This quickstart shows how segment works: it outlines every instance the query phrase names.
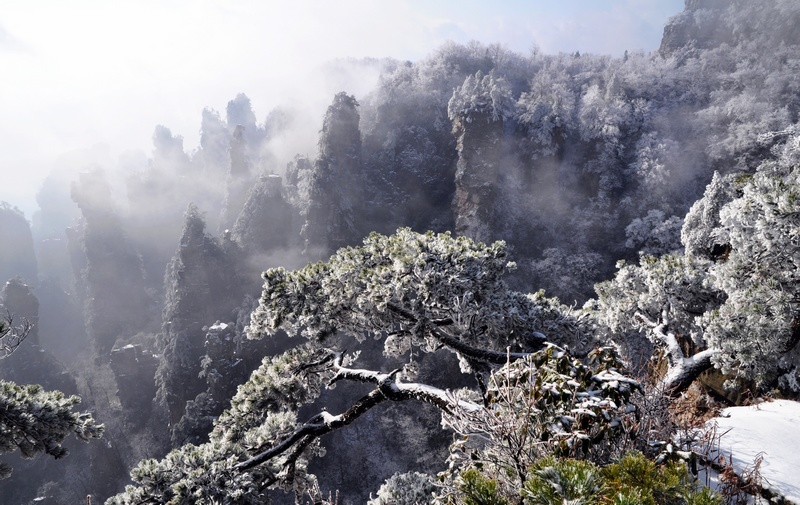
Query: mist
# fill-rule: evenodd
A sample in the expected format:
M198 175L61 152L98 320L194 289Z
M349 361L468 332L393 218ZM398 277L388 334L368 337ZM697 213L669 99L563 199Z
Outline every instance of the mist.
M143 457L160 457L188 443L203 444L233 395L263 360L298 346L290 334L250 341L246 330L262 290L261 272L269 268L293 269L328 258L342 247L359 245L371 232L391 234L400 227L451 233L484 242L504 240L516 265L507 286L525 293L543 292L564 306L579 307L595 298L594 284L614 277L619 260L636 262L642 254L680 254L683 219L714 178L747 175L778 158L796 133L800 108L795 81L800 42L791 27L800 9L777 0L760 9L741 1L735 8L714 0L574 2L563 8L514 1L502 4L397 2L387 5L354 0L343 3L145 2L129 6L83 1L66 6L58 2L0 7L0 58L10 71L0 84L0 170L0 223L7 240L0 247L0 270L9 282L0 296L2 306L38 323L28 348L0 361L0 377L78 393L107 429L105 442L78 446L64 462L12 460L15 474L0 484L17 503L57 503L91 495L101 501L124 491L131 470ZM325 489L342 490L342 503L363 503L388 476L401 471L438 472L448 453L434 412L423 412L412 442L403 447L380 427L412 425L418 413L400 406L353 436L336 435L326 445L349 444L311 464ZM447 388L466 384L456 362L420 357L424 375L447 369ZM381 350L372 342L361 359L380 364ZM364 455L358 471L346 472L348 452ZM774 17L790 21L773 31L764 29ZM276 504L290 497L275 493Z
M0 197L22 209L29 218L36 207L33 198L42 179L52 170L59 155L103 143L115 157L128 150L140 150L149 155L154 125L162 124L184 138L187 153L199 146L199 115L206 106L219 110L238 93L246 92L262 122L268 112L284 103L301 104L317 122L332 94L345 89L359 97L373 82L354 75L346 87L321 69L330 61L347 58L389 58L418 61L446 40L498 42L524 54L535 46L548 53L581 51L621 55L624 50L656 49L665 19L681 10L681 1L661 2L624 1L615 4L603 15L615 18L613 33L604 33L612 24L592 23L593 2L579 1L557 11L551 7L441 3L431 6L416 2L395 2L386 6L355 0L335 5L313 2L191 2L139 2L134 5L106 5L84 0L67 5L48 1L3 6L0 10L0 57L6 70L0 88L0 135L4 139L0 167L6 176Z

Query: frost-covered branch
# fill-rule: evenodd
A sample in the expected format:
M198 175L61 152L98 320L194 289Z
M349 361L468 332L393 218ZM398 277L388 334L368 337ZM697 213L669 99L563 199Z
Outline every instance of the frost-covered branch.
M647 326L650 327L657 338L657 342L661 344L665 349L668 362L670 367L677 366L684 358L683 352L674 333L668 330L669 312L669 304L666 304L662 310L659 322L653 321L641 312L637 312L636 316Z
M383 395L393 401L416 400L431 404L448 413L453 414L460 409L470 411L474 411L482 408L479 404L455 399L448 391L425 384L412 382L401 382L398 377L399 369L388 373L382 373L369 370L347 368L342 365L342 354L338 352L334 362L336 372L330 382L331 384L343 379L376 384Z
M375 389L357 401L344 413L334 416L326 412L319 413L301 426L279 443L267 450L237 465L236 470L248 470L266 462L293 449L291 456L284 465L288 469L293 465L304 449L316 439L335 430L348 425L370 409L387 399L379 389Z
M377 387L354 403L348 410L336 416L324 411L316 415L274 446L237 465L236 470L248 470L290 451L283 469L291 476L292 467L305 448L315 440L326 434L349 425L370 409L387 400L394 401L416 400L431 404L451 415L457 415L458 410L475 411L482 409L481 405L457 399L447 391L423 383L403 383L398 379L399 370L385 373L364 369L357 369L344 366L344 353L334 352L314 364L331 363L335 373L328 383L332 384L344 380L375 384Z
M645 325L650 327L656 341L664 347L668 365L667 372L660 382L658 390L662 391L670 396L676 396L688 387L701 374L713 366L712 359L720 351L716 349L706 349L688 357L685 356L674 332L669 331L669 308L667 304L663 309L659 323L651 320L641 312L637 312L637 316Z
M56 459L60 459L69 453L62 443L69 434L74 434L79 440L86 441L101 437L105 426L96 422L90 414L75 411L74 407L81 401L78 396L66 396L59 391L45 391L38 385L18 385L12 382L0 381L0 455L18 450L23 457L31 458L40 453L49 455ZM11 467L0 462L0 479L7 477L11 472Z
M506 363L509 359L514 360L525 357L529 353L514 353L493 351L468 345L458 338L441 328L447 324L449 320L427 321L421 321L410 311L403 308L396 304L388 303L387 307L392 311L402 316L412 323L424 325L429 334L442 344L471 360L481 362L501 365ZM540 332L534 332L531 340L538 350L544 347L546 340Z
M27 336L32 328L32 324L28 320L24 319L21 325L14 327L12 315L8 311L0 322L0 359L6 358L15 351Z

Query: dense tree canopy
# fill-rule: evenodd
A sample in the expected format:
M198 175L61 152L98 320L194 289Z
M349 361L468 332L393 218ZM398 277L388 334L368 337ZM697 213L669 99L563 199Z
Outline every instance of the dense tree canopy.
M545 339L582 350L591 345L588 328L584 327L577 314L540 294L527 295L507 288L503 277L515 268L503 242L485 244L449 234L415 233L408 229L401 229L391 236L372 234L358 247L340 249L327 263L316 263L294 272L278 268L267 271L260 305L252 315L249 331L251 338L273 333L280 329L320 342L341 331L362 342L368 335L384 339L384 354L395 356L433 351L441 347L450 348L468 364L471 360L504 363L507 350L528 351L540 348Z
M392 236L372 235L361 246L341 249L326 263L313 264L292 273L278 267L264 273L265 283L260 305L252 314L248 334L255 339L281 330L308 338L309 342L275 358L266 358L261 368L240 388L228 411L217 421L208 444L179 448L161 462L145 461L132 474L138 485L114 499L113 503L136 503L140 500L164 501L236 496L239 503L254 503L262 498L260 489L271 486L287 486L298 494L313 492L314 478L305 474L305 459L319 453L318 438L350 424L370 409L386 400L401 401L416 400L432 404L464 424L485 408L480 400L460 399L451 392L415 381L415 355L445 347L459 355L466 370L479 372L483 394L516 386L488 380L492 371L546 346L541 330L579 343L580 323L546 299L509 291L501 278L511 267L502 243L487 245L444 234L419 234L403 228ZM304 423L296 421L297 408L319 396L322 385L332 386L341 380L367 383L376 387L339 415L323 411ZM383 338L385 355L404 358L408 365L387 373L350 367L358 355L334 348L351 345L357 349L366 338ZM608 380L619 385L621 376L614 371L604 379L590 373L580 381L594 382L604 396L613 389L598 386ZM540 359L547 361L552 349Z
M800 307L798 303L800 272L800 178L800 135L793 133L783 146L777 160L763 163L753 175L729 179L734 197L719 210L719 226L712 231L716 243L728 252L709 269L710 284L728 295L720 309L706 314L703 323L708 344L721 350L715 359L716 365L733 376L755 381L763 387L773 385L778 381L782 389L799 392L800 336Z
M775 159L762 163L753 174L743 173L722 176L715 174L702 199L695 203L687 215L682 232L686 251L659 257L643 256L638 265L622 265L614 279L597 285L599 297L595 306L599 320L632 359L649 356L645 337L665 352L675 373L684 365L698 368L686 380L693 381L697 373L713 365L731 378L751 381L762 390L778 386L790 394L798 393L798 364L797 247L797 237L800 232L798 193L798 135L792 131L778 134L786 139L775 146Z

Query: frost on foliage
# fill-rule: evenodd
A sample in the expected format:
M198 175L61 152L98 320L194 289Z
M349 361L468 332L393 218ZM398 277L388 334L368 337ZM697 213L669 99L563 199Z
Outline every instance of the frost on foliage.
M589 355L589 364L584 364L554 345L509 364L493 373L489 382L485 409L456 418L445 416L445 420L459 435L451 446L448 469L440 475L444 487L435 503L453 503L445 498L454 494L460 477L468 470L477 468L485 477L495 480L503 493L512 496L519 492L519 484L527 478L530 466L540 458L552 455L602 461L610 457L624 438L626 419L635 415L635 409L631 402L633 394L640 389L639 383L623 374L622 362L612 347L597 348Z
M682 249L680 239L681 230L683 222L681 218L674 216L667 218L662 210L654 209L649 211L644 218L636 218L625 228L626 240L625 246L646 255L659 255L673 252Z
M572 87L570 77L561 69L549 66L535 74L531 79L531 89L521 95L518 104L518 120L526 130L526 139L532 146L532 159L554 155L559 147L559 137L576 121L574 116L577 109L577 98L576 93Z
M579 104L578 118L581 126L580 132L582 140L602 139L606 142L614 145L619 142L620 135L626 128L627 124L631 119L632 105L620 97L612 97L604 96L598 85L590 85L580 99Z
M630 411L628 403L633 392L639 389L639 383L621 373L623 364L612 348L597 348L590 355L591 365L587 366L554 346L546 350L531 354L529 358L515 362L494 373L488 387L487 399L492 412L499 417L524 415L534 417L536 421L527 427L542 442L549 443L551 452L562 455L576 455L589 450L612 432L621 428L620 416Z
M515 265L508 260L505 244L499 241L489 245L446 234L420 234L401 228L392 236L373 234L365 240L363 246L340 249L327 263L313 264L291 273L279 267L263 273L265 283L259 306L252 315L248 335L253 339L284 329L291 335L301 334L307 338L320 341L338 332L349 333L361 342L368 335L388 337L384 342L387 354L398 355L412 346L427 351L433 350L441 344L431 338L431 327L445 329L469 346L504 351L509 346L522 349L530 348L534 332L544 332L548 339L557 341L562 332L572 337L574 322L542 297L531 297L509 290L502 279Z
M376 496L371 498L366 505L420 505L430 503L433 494L437 488L433 477L424 473L416 472L409 472L407 473L398 473L389 478L379 489Z
M658 258L642 256L638 265L620 263L618 272L613 279L596 285L598 298L589 305L599 324L599 331L610 336L619 347L623 355L635 365L640 367L652 354L652 347L662 344L650 330L647 321L660 321L666 312L671 331L682 336L685 342L697 349L705 348L704 330L700 318L706 311L715 309L723 302L724 294L708 285L706 280L710 261L689 256L667 255Z
M662 194L674 184L676 177L674 170L680 162L675 154L681 150L679 144L673 140L660 138L654 131L646 134L637 142L636 151L636 160L630 167L639 179L647 192L658 195Z
M669 332L693 350L711 349L716 352L713 359L714 365L733 377L754 381L760 387L779 385L795 393L797 364L800 359L800 303L800 175L797 170L798 142L796 135L788 135L784 144L773 147L776 159L762 163L755 173L726 176L715 174L704 195L689 211L682 232L686 256L668 255L657 258L643 257L639 265L622 266L614 279L597 285L598 299L594 305L598 319L631 359L641 348L633 344L645 336L658 337L658 332L649 332L646 326L669 321Z
M576 295L586 291L584 299L589 297L591 289L587 291L587 286L592 286L594 279L599 278L603 263L603 256L595 252L583 250L576 251L555 247L549 247L544 250L540 259L532 260L529 265L530 272L543 284L549 286L548 293L566 301L573 299Z
M126 487L125 492L109 499L108 504L161 503L213 503L260 504L266 501L265 488L278 486L301 494L314 485L314 477L307 473L307 457L322 454L322 449L314 442L293 465L292 479L288 481L285 472L286 456L279 456L262 465L246 471L240 470L237 465L263 449L274 445L296 429L297 423L296 413L299 406L312 401L319 395L321 384L328 378L311 373L298 373L298 365L318 359L320 350L312 346L304 345L278 356L265 358L261 367L255 371L247 382L241 385L229 408L217 420L209 442L198 446L188 444L171 452L161 460L150 459L142 461L130 474L135 485Z
M515 117L515 103L511 95L511 89L507 81L502 77L490 73L486 75L479 71L474 75L467 76L463 84L455 89L448 105L448 115L452 121L459 116L468 123L482 117L492 121L506 120Z
M303 374L295 373L298 365L303 363L312 362L317 359L322 351L311 345L306 344L276 356L264 358L263 363L251 376L247 382L239 386L237 393L232 399L230 408L220 416L210 437L212 441L237 441L253 427L266 422L272 413L295 411L302 405L312 402L320 393L324 378L314 374Z
M68 454L68 450L61 444L70 433L83 441L101 437L105 426L97 423L90 414L76 412L72 409L81 401L78 396L66 396L59 391L45 391L38 385L18 385L12 382L0 381L0 455L19 450L23 458L32 458L40 453L44 453L56 459L60 459ZM0 479L7 477L11 474L11 469L6 463L0 463Z
M721 254L725 248L725 244L717 234L717 229L720 223L720 211L723 206L733 199L734 195L732 184L732 177L723 177L716 171L706 189L703 197L694 204L686 215L681 233L681 240L684 245L686 254L701 257L711 257Z
M777 161L763 163L752 177L742 177L737 187L738 196L719 210L719 226L715 232L721 241L731 248L725 260L717 263L711 268L711 279L715 287L727 293L728 299L720 309L707 315L704 322L709 343L723 350L716 363L723 370L765 385L777 379L781 374L792 373L800 357L800 350L797 345L800 340L800 303L800 176L791 156L791 147L787 147ZM786 142L790 146L798 140L796 136ZM783 383L792 384L792 379L784 378Z

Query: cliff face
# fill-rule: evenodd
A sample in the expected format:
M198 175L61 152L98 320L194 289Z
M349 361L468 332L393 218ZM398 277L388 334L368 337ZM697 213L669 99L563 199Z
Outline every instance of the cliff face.
M38 324L39 318L39 301L26 284L17 278L9 281L5 284L0 295L0 311L12 314L14 327L26 320L32 324L29 334L12 355L0 361L0 378L16 382L20 384L40 384L46 389L56 389L68 394L74 394L78 391L75 379L70 375L65 367L47 350L41 347Z
M251 169L251 163L248 153L247 138L245 134L245 126L237 125L234 130L229 144L230 168L228 174L226 186L226 193L219 228L220 232L232 229L236 219L244 206L253 183L253 175Z
M309 176L308 200L304 209L305 221L301 233L305 243L306 253L311 260L325 259L338 248L357 243L362 238L357 226L356 215L361 203L361 135L359 127L360 118L355 98L345 93L338 93L325 115L319 142L319 155Z
M110 188L103 172L98 170L81 174L80 178L72 187L72 197L81 209L84 222L79 239L85 256L85 266L82 272L75 272L75 276L83 279L86 290L85 312L87 329L99 355L107 357L118 338L131 336L152 326L155 306L146 290L143 266L139 255L129 244L113 202ZM80 266L80 258L75 258L75 265Z
M447 98L452 94L454 86L465 78L431 74L423 77L409 61L398 65L392 78L381 81L373 94L364 98L362 107L363 165L363 176L364 199L367 209L360 218L363 229L389 235L401 227L408 226L417 231L433 230L439 232L453 229L452 202L455 187L454 178L457 156L456 145L447 111Z
M727 7L732 3L728 0L686 0L684 11L670 19L664 30L659 52L663 57L668 57L678 50L690 46L696 49L706 49L724 43L730 43L732 39L732 33L726 29L722 19L722 15Z
M262 175L250 191L243 209L233 227L232 237L248 254L269 254L277 250L297 244L297 240L292 240L293 231L292 225L293 209L284 196L283 186L281 177L277 175Z
M684 11L670 19L664 30L659 52L662 56L667 57L686 51L706 50L716 48L723 45L736 46L746 43L764 48L777 49L782 46L792 46L800 44L800 31L796 28L800 19L800 13L788 2L752 2L745 0L686 0Z
M458 156L455 178L456 189L453 201L456 233L484 242L493 240L502 228L501 222L504 218L498 204L504 190L501 180L516 169L510 154L512 146L510 131L507 123L513 116L515 107L511 87L505 78L490 73L485 76L481 71L467 77L462 85L455 90L448 104L448 111L456 141Z
M0 243L0 283L15 277L19 277L30 283L36 283L38 279L36 256L34 252L33 238L30 226L22 213L4 202L0 206L0 235L2 239Z
M457 234L467 236L478 241L487 242L492 240L496 213L496 202L499 191L498 185L499 165L504 158L503 131L503 121L493 121L488 113L478 113L469 122L460 117L454 119L453 129L457 138L458 161L455 177L456 189L453 201L453 209L455 216L455 230Z
M243 296L235 264L238 259L236 245L229 240L222 242L207 234L205 224L196 207L191 206L187 212L184 228L179 247L165 274L166 303L164 307L161 340L162 357L157 376L160 397L166 402L169 412L170 423L174 427L184 414L187 400L192 400L205 389L205 381L199 377L201 359L204 355L205 332L203 328L217 320L227 321L233 317L233 311Z
M116 392L122 406L127 411L137 413L130 417L135 421L142 422L146 417L146 413L150 412L156 391L154 378L158 363L158 359L153 354L146 351L139 345L130 344L111 351L110 360L110 366L114 374L118 388Z

